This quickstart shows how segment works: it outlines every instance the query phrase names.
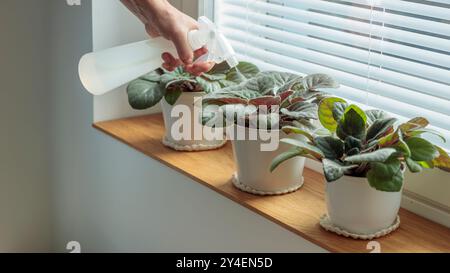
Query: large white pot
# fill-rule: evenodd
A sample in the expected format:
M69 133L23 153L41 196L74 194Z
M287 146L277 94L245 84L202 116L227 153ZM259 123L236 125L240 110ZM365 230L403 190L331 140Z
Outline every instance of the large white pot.
M212 140L206 140L203 134L200 134L200 138L195 139L194 128L204 128L201 123L200 119L201 113L201 99L195 100L195 98L200 98L206 94L203 92L183 92L174 105L168 104L164 97L161 101L161 105L165 126L165 136L163 140L164 145L165 145L176 150L185 151L195 151L216 149L221 147L226 143L226 139L223 135L222 139ZM175 139L172 134L172 127L174 123L180 120L180 116L172 117L172 109L178 105L184 105L189 109L190 117L187 118L190 119L191 128L185 129L182 131L190 129L189 137L184 139ZM196 106L194 109L194 101Z
M277 150L273 151L261 151L261 144L268 141L262 141L258 136L258 140L232 140L233 151L237 168L237 172L234 178L234 184L240 189L254 194L265 195L269 195L284 194L298 190L303 184L303 171L305 162L305 158L301 157L296 157L282 163L274 172L270 172L270 166L273 159L281 153L288 150L293 147L280 142ZM235 130L245 130L247 137L250 130L256 131L256 129L252 129L235 126ZM277 131L280 139L288 137L283 131ZM298 138L299 136L291 136Z
M348 232L356 234L365 235L373 234L390 227L394 224L400 207L402 192L385 192L379 191L371 187L366 178L344 176L337 181L326 183L326 200L328 211L328 215L332 224Z

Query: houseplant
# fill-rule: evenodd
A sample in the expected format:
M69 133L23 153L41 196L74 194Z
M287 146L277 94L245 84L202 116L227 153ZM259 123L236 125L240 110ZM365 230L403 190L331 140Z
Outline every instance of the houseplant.
M388 116L385 112L378 110L369 110L365 112L355 105L350 105L343 99L331 97L322 100L319 106L318 113L321 124L329 131L328 135L320 135L293 128L286 128L289 132L298 133L307 137L301 140L286 139L280 140L292 146L290 150L281 154L273 160L271 170L275 170L280 164L296 156L306 157L322 162L324 174L327 181L326 186L326 196L329 220L332 225L357 238L370 238L377 235L384 235L395 224L400 204L405 168L414 173L419 172L424 168L431 168L436 167L446 171L450 171L450 157L443 149L422 138L422 134L429 133L438 135L445 141L438 133L427 128L428 122L425 118L418 117L400 125L396 126L397 120Z
M272 159L277 153L284 152L288 149L288 145L284 144L279 145L279 137L288 137L279 128L288 125L310 131L317 130L314 122L317 118L317 101L323 94L317 88L333 88L339 85L330 77L323 74L316 74L304 77L289 73L271 71L260 73L255 77L235 86L229 87L212 94L205 96L203 100L204 108L203 123L212 126L221 126L223 122L233 124L228 134L232 141L234 155L237 167L237 172L233 180L235 186L244 191L255 194L264 195L282 194L294 191L301 187L303 183L302 172L305 160L301 157L289 162L273 173L269 172L269 167Z
M247 79L252 77L260 71L255 65L245 62L240 62L237 67L231 69L224 63L216 65L210 71L199 76L192 75L180 67L171 72L162 69L158 69L147 74L135 80L128 85L127 91L129 102L132 108L140 110L150 108L160 102L162 109L166 131L163 143L167 146L177 150L189 151L198 150L206 150L218 148L224 145L226 141L223 137L215 139L209 140L204 137L203 128L199 119L201 115L201 101L197 99L207 94L215 92L220 89L238 84ZM179 126L183 130L176 131L174 124L180 120L178 109L189 113L189 117L181 116L183 119L187 118L187 122L192 126ZM199 128L201 132L196 134L194 130ZM176 137L173 130L175 131L177 135Z

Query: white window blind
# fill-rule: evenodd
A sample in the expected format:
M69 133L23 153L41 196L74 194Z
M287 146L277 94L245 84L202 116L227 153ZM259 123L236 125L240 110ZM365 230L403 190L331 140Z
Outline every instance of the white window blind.
M326 73L336 78L343 85L334 94L361 104L382 109L404 118L424 116L431 122L432 128L441 131L449 141L444 146L450 150L450 0L285 0L215 0L215 19L242 59L251 61L266 69L284 70L303 74Z

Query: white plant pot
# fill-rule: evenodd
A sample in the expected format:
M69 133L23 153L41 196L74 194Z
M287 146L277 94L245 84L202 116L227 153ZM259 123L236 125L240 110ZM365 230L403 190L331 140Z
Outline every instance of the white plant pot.
M292 147L284 143L280 143L277 150L273 151L261 151L261 144L269 141L262 141L258 136L258 140L232 140L233 151L235 159L237 171L233 180L234 185L240 189L247 192L260 195L271 195L284 194L298 190L303 184L303 171L305 162L305 158L301 157L296 157L282 163L274 172L270 172L270 166L273 159L281 153L286 151ZM256 131L256 129L252 129L235 126L234 129L245 130L247 137L250 130ZM279 139L288 137L284 132L279 131ZM294 136L297 138L302 136Z
M196 151L217 149L226 144L226 138L222 136L222 139L214 140L207 140L202 133L196 140L194 133L194 128L204 128L199 118L201 115L201 100L195 101L194 99L204 96L205 92L183 92L174 105L168 104L164 97L161 101L161 105L165 126L165 136L163 140L163 144L176 150L183 151ZM187 138L179 139L174 138L172 131L172 127L174 123L180 120L180 116L172 117L172 110L176 105L181 105L185 106L189 109L190 117L186 118L190 121L191 127L189 128L182 128L183 131L188 129Z
M367 235L374 234L392 227L396 221L401 202L402 192L385 192L379 191L371 187L366 178L344 176L338 180L330 183L326 182L326 200L329 219L333 225L350 233L361 235Z

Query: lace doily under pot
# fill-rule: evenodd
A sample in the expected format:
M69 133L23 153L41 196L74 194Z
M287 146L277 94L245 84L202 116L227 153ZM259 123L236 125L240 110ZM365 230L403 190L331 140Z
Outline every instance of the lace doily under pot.
M223 140L221 143L217 144L204 144L184 145L180 145L180 144L169 141L165 136L162 141L163 144L168 147L177 151L186 151L190 152L201 151L211 150L218 149L224 146L227 142L227 140Z
M239 181L237 173L235 173L232 178L232 182L235 187L242 191L253 194L258 195L266 196L275 195L282 195L294 192L301 188L302 187L304 182L304 178L302 176L301 178L301 182L289 188L283 190L275 191L263 191L255 189L249 186L244 184Z
M394 231L399 227L400 223L400 217L398 216L397 215L396 219L392 225L386 228L371 234L357 234L349 232L341 228L334 225L327 214L326 214L322 216L320 220L320 224L325 230L338 234L338 235L350 238L362 240L370 240L388 235Z

